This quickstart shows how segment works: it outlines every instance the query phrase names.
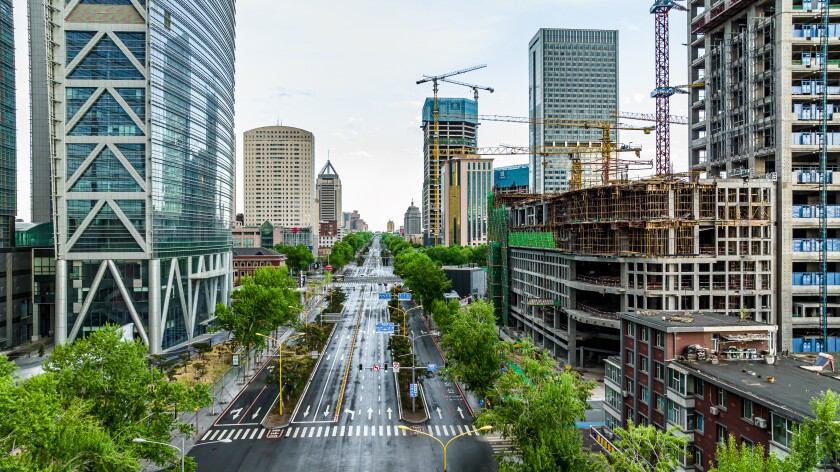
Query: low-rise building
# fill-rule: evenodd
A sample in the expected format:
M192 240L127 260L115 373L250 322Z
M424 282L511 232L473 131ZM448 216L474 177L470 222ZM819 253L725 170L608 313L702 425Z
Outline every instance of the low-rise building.
M269 249L261 248L255 248L233 247L233 254L234 278L234 284L239 285L242 276L253 276L257 269L265 267L278 267L286 265L286 256L282 254Z
M233 247L256 248L262 247L265 248L273 248L275 244L275 228L270 222L266 221L259 226L245 226L241 223L237 222L231 232L232 233Z
M442 267L445 274L452 283L452 289L459 294L462 299L471 296L485 297L487 288L487 276L486 272L483 268L472 265L464 266L446 266Z
M609 440L611 429L631 422L644 425L652 424L662 429L676 427L689 439L689 447L679 470L707 470L714 457L717 444L732 434L740 445L764 444L766 451L783 456L789 451L792 426L813 415L809 401L825 390L840 390L840 380L832 377L833 365L831 356L821 353L816 364L777 355L777 326L709 312L637 311L619 314L621 322L621 354L607 359L605 370L605 436Z

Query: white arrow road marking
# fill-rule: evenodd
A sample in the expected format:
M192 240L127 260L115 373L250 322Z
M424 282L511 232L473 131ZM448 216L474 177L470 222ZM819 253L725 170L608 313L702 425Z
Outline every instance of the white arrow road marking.
M255 419L259 414L261 410L261 407L259 407L257 411L252 415L252 419Z
M327 405L326 410L325 408L324 415L325 417L328 416L330 407L330 405Z
M391 420L392 410L390 407L387 409L388 419Z
M237 408L239 409L231 410L231 414L233 414L233 418L231 419L237 419L240 415L243 408Z
M329 360L331 356L331 354L327 356L326 360Z
M308 416L308 415L310 411L310 406L308 405L303 415L304 417Z
M437 407L436 411L439 416L439 419L442 419L442 413L440 407Z
M354 411L349 409L345 409L345 413L349 414L351 415L351 419L352 421L355 417L355 413Z
M372 408L369 408L368 411L368 419L370 420L372 418L372 414L373 412Z
M462 419L464 419L463 410L459 407L458 406L457 410L460 415Z

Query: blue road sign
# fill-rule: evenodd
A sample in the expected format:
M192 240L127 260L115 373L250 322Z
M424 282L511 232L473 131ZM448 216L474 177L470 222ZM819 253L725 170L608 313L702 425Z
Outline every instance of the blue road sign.
M378 298L381 300L391 300L392 297L390 293L386 292L384 293L379 293L378 296L379 294Z
M417 384L410 384L410 397L417 397L418 395Z
M375 329L375 333L380 333L393 334L395 330L395 324L393 323L377 323Z
M484 399L479 399L479 404L480 406L484 406L485 402Z
M427 369L429 372L435 372L437 369L437 365L435 364L429 363Z
M398 294L398 299L401 300L411 300L411 293L404 293L402 292Z

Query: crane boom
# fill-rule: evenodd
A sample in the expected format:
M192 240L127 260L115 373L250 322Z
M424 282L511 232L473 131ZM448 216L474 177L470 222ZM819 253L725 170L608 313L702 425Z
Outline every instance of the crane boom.
M417 85L427 82L441 80L453 76L480 69L487 67L487 64L482 64L473 66L455 71L435 76L429 76L424 74L424 78L417 81L416 82Z
M444 82L467 87L472 89L474 93L474 97L475 101L478 101L478 90L484 90L492 93L495 91L492 87L473 84L458 81L446 78L441 79L441 81Z
M617 112L612 115L617 118L634 120L645 121L651 121L655 122L657 118L655 114L651 114L628 112ZM668 122L672 124L677 124L688 125L688 117L672 115L668 115Z

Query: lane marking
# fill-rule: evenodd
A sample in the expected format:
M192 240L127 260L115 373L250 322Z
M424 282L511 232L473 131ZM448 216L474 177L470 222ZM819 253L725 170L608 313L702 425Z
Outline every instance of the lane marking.
M301 428L294 428L294 433L292 437L295 438L297 438L297 436Z
M361 434L361 428L360 426L356 426L356 436L360 436Z
M235 434L230 439L234 440L238 439L239 435L241 434L242 430L237 429L235 432Z
M391 435L391 430L390 426L386 426L385 431L386 429L387 436L390 437Z
M322 433L322 427L318 427L316 437L320 438Z
M345 427L343 424L340 428L340 436L344 436L345 434Z
M436 426L435 424L434 429L435 427L435 432L437 436L440 436L440 431L437 424Z
M236 423L240 425L242 421L247 417L248 413L254 405L265 390L266 390L267 386L263 386L263 387L248 407L248 408L242 416L242 418ZM259 410L256 412L259 413Z
M383 436L383 425L379 425L379 435L380 437Z
M265 434L267 430L263 429L262 431L261 429L257 435L256 439L261 439Z
M309 435L306 437L310 438L313 437L313 436L315 432L315 427L311 427L310 430Z
M367 437L368 435L368 427L366 424L364 427L364 436Z
M202 441L207 441L209 436L214 432L211 430L210 430L202 437Z
M288 428L285 437L289 438L292 432L295 428Z

